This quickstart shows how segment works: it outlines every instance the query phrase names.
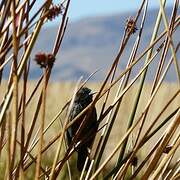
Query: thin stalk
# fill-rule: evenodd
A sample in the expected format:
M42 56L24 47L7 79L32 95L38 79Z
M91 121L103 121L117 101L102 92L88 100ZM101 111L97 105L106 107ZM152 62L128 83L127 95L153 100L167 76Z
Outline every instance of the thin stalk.
M141 126L143 124L144 120L144 115L146 115L147 111L149 108L151 104L153 99L154 99L155 96L158 91L158 90L160 87L167 72L170 67L171 63L172 63L173 59L171 58L164 72L164 73L161 78L159 82L158 83L158 84L153 92L153 93L150 98L145 108L145 110L143 114L143 118L141 122ZM127 171L128 166L130 162L129 160L126 164L126 166L124 166L124 170L125 168L126 170Z
M167 145L170 140L178 127L180 123L180 108L177 113L175 118L174 119L168 127L164 134L164 135L163 139L158 148L154 156L152 161L151 161L144 174L142 177L142 179L147 179L156 166L162 154L164 149Z
M153 84L152 90L154 90L155 87L160 78L160 76L162 72L163 67L165 63L165 58L167 57L167 53L169 48L170 40L169 42L168 36L166 36L164 48L161 55L158 67L158 70L157 70ZM178 8L178 6L177 1L179 0L175 0L174 3L172 12L170 22L169 28L171 36L172 36L175 23L176 16Z
M93 166L94 162L94 160L92 160L90 166L86 175L85 180L88 180Z
M178 159L176 163L175 163L173 167L166 175L164 179L166 180L171 179L172 179L173 174L175 173L178 168L179 166L180 168L180 159Z
M122 144L126 139L129 135L139 123L140 121L140 120L138 121L130 128L129 129L124 135L118 143L116 147L114 149L102 164L95 172L91 177L90 180L94 180L102 170L106 164L110 161L117 151L118 151Z
M77 93L78 88L81 78L78 82L74 91L73 97L70 104L67 116L66 115L66 119L64 123L61 135L59 141L55 157L53 163L53 164L50 175L50 180L53 180L54 179L56 175L55 176L55 171L56 165L58 161L59 155L61 151L62 143L63 139L66 129L69 119L70 111L73 105L76 93Z
M13 92L13 109L12 126L12 130L11 145L10 149L11 153L11 165L10 163L11 173L12 171L14 166L16 154L16 144L17 132L17 128L18 110L18 89L17 66L18 47L18 42L16 34L17 32L15 20L16 19L15 10L16 4L15 0L13 0L11 6L11 11L13 19L12 23L13 27L13 56L14 54L13 59L13 81L14 85ZM11 174L10 175L11 177Z
M178 180L180 177L180 167L178 168L177 169L173 175L172 178L172 180Z
M134 173L129 179L130 180L134 180L139 172L142 168L148 161L155 151L159 145L162 140L162 138L159 138L158 142L157 142L151 150L149 154L144 158L143 159L143 160ZM119 173L118 176L120 175Z
M83 169L80 176L80 180L83 180L83 175L84 177L86 167L89 160L89 157L87 155L86 160L87 161L85 161Z
M22 58L21 63L17 71L17 75L18 79L19 80L22 73L25 65L29 57L33 47L36 41L38 35L41 29L43 23L43 19L39 21L35 29L31 39L25 53ZM1 112L0 115L0 123L1 125L4 115L5 112L8 107L11 100L12 92L13 89L15 84L13 83L10 88L6 97L6 98L3 103L3 107ZM46 9L44 9L43 13L48 9L51 3L51 0L48 0L48 3L46 5Z
M69 161L68 159L67 162L67 166L69 178L69 180L72 180L72 175L70 166ZM68 147L67 144L65 136L63 139L64 145L64 149L66 153ZM59 123L59 125L62 131L63 128L63 125L61 120L59 117L59 122L58 120Z
M173 140L175 141L172 146L172 148L168 154L163 158L158 166L152 174L151 178L153 179L154 177L154 179L158 178L159 175L163 168L166 164L168 162L169 158L173 157L172 156L180 145L180 134Z
M0 137L0 156L1 158L1 154L3 147L5 136L6 127L7 121L6 123L7 118L3 123L1 129L0 127L1 132L0 130L1 134ZM5 116L5 118L6 118L6 117Z
M11 172L11 167L10 169L11 161L11 152L10 148L11 144L11 139L12 133L11 135L12 129L12 123L11 114L9 113L8 117L7 121L8 119L8 133L7 131L8 135L7 148L7 158L8 156L7 161L6 178L10 180L11 178L11 174L10 176Z
M118 102L118 103L114 112L113 111L110 111L110 112L107 119L106 124L108 121L108 126L105 127L102 132L100 142L99 140L99 145L101 142L101 147L98 146L98 150L99 148L100 150L97 161L96 162L96 168L98 167L99 163L106 145L111 131L117 115L119 110L122 99ZM129 61L126 68L130 65L130 63L134 61L140 41L145 20L147 10L147 6L148 4L146 0L146 2L144 12L141 25L140 32L139 30L139 35L136 40L133 48L132 53L130 56ZM127 85L128 80L131 72L131 68L127 74L127 76L126 81L125 78L126 76L123 76L123 79L121 81L116 94L114 101L115 101L118 96L119 95L121 90L125 88ZM123 85L124 82L124 87L122 87ZM114 113L114 116L113 114Z
M7 4L6 2L4 10L2 13L2 15L0 21L0 39L3 34L1 34L2 29L4 25L6 18L7 17L9 16L7 15L9 12L9 11L11 4L11 0L7 0Z
M41 108L42 112L41 117L40 134L40 138L38 152L36 167L36 171L35 178L37 180L39 178L40 172L40 167L42 162L41 162L42 160L42 156L41 152L43 145L43 138L44 140L43 136L44 138L43 134L45 121L45 117L46 101L46 95L47 79L47 69L45 69L44 74L43 92L42 97L42 104L41 106L42 110Z
M165 63L165 58L166 58L169 47L170 41L169 43L168 37L166 37L163 50L161 54L161 55L159 63L156 74L154 80L151 91L151 95L154 90L160 78L161 72L162 74L163 67ZM170 26L170 34L172 35L173 32L174 22L176 15L177 11L176 2L176 0L172 11L170 23L169 28ZM138 133L138 137L137 135L135 146L140 136L142 128L141 127ZM144 122L145 120L145 119L148 113L148 109L146 113L144 116Z
M168 122L169 122L170 119L174 116L175 116L179 108L178 108L174 111L166 118L165 119L156 129L142 140L139 145L138 149L138 150L137 149L138 148L134 149L134 150L132 154L133 157L133 154L137 153L137 152L142 146L146 144L146 142L148 142L150 138L154 136L157 132L159 132L160 129ZM146 157L142 163L141 163L132 176L131 179L134 179L141 170L149 158ZM150 156L150 153L148 156L150 157L152 154L153 152L154 154L154 149L153 151Z
M25 142L25 126L26 122L25 124L26 114L26 101L27 85L28 75L28 71L27 64L26 64L24 69L23 82L23 87L22 104L22 116L21 133L21 157L19 158L23 159L25 154L24 150ZM24 177L24 167L23 160L20 164L21 168L20 166L20 176ZM28 9L29 4L29 0L28 0L26 5L26 9ZM25 35L25 38L29 37L28 36L28 31ZM26 23L27 23L29 18L27 15L26 19ZM23 50L26 50L27 46L27 44L25 44L25 49Z
M146 112L151 104L153 99L154 99L154 97L156 94L166 74L172 62L172 58L171 58L162 77L157 86L156 89L153 93L150 99L145 108L145 109L140 117L143 118L146 113ZM109 174L109 176L113 174L118 171L118 170L122 164L123 163L119 162L119 165L114 168ZM128 160L130 161L127 161L126 166L124 166L124 170L125 168L127 171L127 167L130 165L128 164L132 161ZM134 154L130 156L132 157L130 158L132 158ZM143 69L145 70L146 68L144 67ZM134 152L135 154L135 149ZM142 120L143 122L143 119Z
M168 38L170 42L170 45L172 53L175 66L176 71L179 84L180 86L180 71L177 58L175 51L174 44L172 40L172 38L168 25L168 21L164 11L164 8L162 0L159 0L160 4L160 11L161 11L164 23L167 33ZM178 3L180 1L177 1L177 5Z
M148 68L142 73L140 81L136 96L135 95L135 99L132 111L129 118L128 122L128 126L127 130L128 129L132 126L134 119L137 109L139 102L139 101L143 87L146 75ZM154 30L150 43L150 44L155 40L159 27L161 19L161 13L159 10L159 14L158 14ZM119 155L119 158L118 158L116 166L118 166L118 164L122 161L125 151L128 141L128 139L126 139L126 141L124 143ZM147 63L151 57L153 49L153 47L147 54L146 60L145 63ZM165 4L166 1L164 0L163 3Z

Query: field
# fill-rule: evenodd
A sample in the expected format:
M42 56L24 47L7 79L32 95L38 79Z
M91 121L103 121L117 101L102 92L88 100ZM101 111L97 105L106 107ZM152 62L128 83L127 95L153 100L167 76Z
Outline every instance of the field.
M132 87L128 93L126 94L124 98L116 120L111 133L110 138L108 141L108 145L105 151L104 158L108 156L115 146L126 130L128 122L128 119L132 110L135 95L137 92L137 84ZM75 84L69 83L60 82L58 83L50 83L47 93L47 110L46 115L47 113L46 124L53 118L55 114L57 114L71 97L72 97ZM164 83L160 89L153 102L148 114L144 130L145 131L148 126L155 118L163 107L167 104L166 103L178 89L178 84L174 83ZM150 97L150 92L152 84L149 83L145 85L138 109L137 111L136 118L137 119L143 111L145 106L147 102ZM158 121L157 125L160 124L169 113L176 109L179 105L180 100L180 96L179 95L171 105L168 108L163 114L159 121ZM166 129L167 125L161 129L151 141L147 143L147 147L146 145L141 152L144 156L152 146L159 138L164 130ZM100 85L99 83L90 83L86 86L97 92ZM112 91L108 103L107 107L112 103L117 90L116 86ZM96 106L98 112L98 116L99 116L103 101L102 99ZM49 133L55 134L54 133L59 130L59 126L53 128L55 129L51 129ZM114 163L117 158L116 155L111 163ZM30 87L33 86L33 83L30 83ZM36 107L32 107L30 111L35 108ZM105 118L102 124L107 120ZM63 117L61 117L61 118L63 122ZM178 152L176 158L178 158ZM100 136L100 131L98 135ZM48 143L48 138L47 141Z
M137 84L130 89L128 93L124 96L123 101L116 120L108 140L108 143L103 155L103 160L105 160L121 138L126 131L127 126L129 117L132 110L135 95L137 92ZM46 112L45 127L51 122L54 117L63 107L66 103L73 95L73 90L76 84L68 82L55 82L49 84L47 91L47 99ZM164 83L153 101L152 105L148 113L146 123L143 132L146 132L146 130L149 125L156 117L160 112L160 111L166 104L166 103L177 90L179 86L175 83ZM138 153L138 160L140 163L152 147L152 144L155 144L162 134L166 128L169 123L163 127L158 132ZM137 119L143 111L145 106L147 102L150 97L150 92L152 84L150 82L145 84L142 96L138 108L135 119ZM27 132L31 123L34 112L36 107L37 101L37 95L32 100L28 107L26 117L26 132ZM51 128L47 132L44 139L44 146L53 138L56 136L61 129L59 122L55 122ZM158 122L156 126L160 124L169 113L176 109L179 105L180 100L180 96L174 100L174 101L162 115ZM52 154L54 154L56 150L56 143L44 157L43 163L47 165L51 165L52 161ZM87 86L96 92L101 84L99 83L88 83ZM28 87L27 98L34 88L36 83L32 81L28 82ZM108 107L113 101L114 97L117 90L117 86L112 91L108 101ZM117 152L113 159L107 164L106 169L111 168L115 163L118 156ZM3 81L1 89L0 98L2 98L5 91L5 87L7 87L7 82ZM99 116L103 101L103 98L96 106L99 118ZM172 163L178 160L180 151L178 150L173 159ZM76 156L72 159L71 157L72 165L72 169L76 168L75 162ZM131 149L132 143L131 140L128 144L129 152ZM64 114L60 116L63 123L65 118ZM96 136L97 140L101 134L102 129ZM6 159L1 160L1 168L3 163L5 164ZM38 125L34 131L33 136L37 133ZM22 91L22 81L19 85L20 91ZM33 173L32 169L28 176L31 177ZM134 136L137 132L138 127L133 132ZM105 123L106 119L99 125L101 126ZM40 121L39 117L37 121ZM94 145L96 147L96 141ZM36 153L36 147L34 151ZM67 178L67 174L64 178ZM7 153L6 151L2 153ZM6 155L3 156L6 157Z
M176 180L180 179L180 161L179 157L180 143L180 69L178 56L180 43L174 35L178 30L180 19L178 13L179 0L174 0L173 6L167 13L172 15L167 17L165 1L160 0L158 12L154 21L148 40L144 32L149 7L147 0L142 1L136 13L132 13L132 17L128 17L122 26L123 34L119 42L119 48L110 63L100 82L92 83L92 77L98 74L99 69L95 69L87 75L86 71L79 71L80 79L73 83L53 81L53 68L57 65L68 26L68 11L71 0L64 0L57 4L50 0L41 2L36 0L31 1L27 0L9 0L0 2L0 105L0 179L14 180L19 179L39 179L54 180L59 179L102 180L129 180L140 179L144 180L151 179ZM59 18L57 31L53 35L53 40L47 39L48 51L44 50L33 55L33 48L35 48L42 29L55 18ZM72 130L70 142L65 134L71 129ZM30 76L33 70L37 77L33 82ZM87 86L95 92L93 99L89 89L82 87ZM169 75L175 77L172 83L168 82ZM101 65L97 68L103 68L103 58L98 60ZM86 73L88 79L83 79L83 73ZM77 67L81 66L72 58ZM142 38L147 42L145 46L142 42ZM79 154L79 164L77 157L77 150ZM97 119L95 112L95 106L97 110ZM150 82L148 76L152 77ZM87 65L85 60L83 65ZM132 46L128 46L129 42Z

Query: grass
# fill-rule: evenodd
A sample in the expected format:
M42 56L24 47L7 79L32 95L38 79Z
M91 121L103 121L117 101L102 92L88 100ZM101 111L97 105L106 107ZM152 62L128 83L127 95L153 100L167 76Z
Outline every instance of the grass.
M58 52L62 45L68 22L68 12L70 0L63 1L59 4L53 4L52 0L47 0L41 4L36 4L37 1L22 0L22 1L9 0L0 2L0 60L0 82L1 90L0 95L1 99L0 106L0 167L3 171L0 178L5 179L74 179L132 179L155 179L159 178L166 179L176 179L180 177L178 153L180 145L180 108L179 104L180 82L180 70L177 55L180 43L174 44L173 39L173 34L177 29L179 22L178 7L179 1L175 0L170 17L166 17L165 6L165 1L160 0L159 7L159 12L157 16L149 45L140 52L141 45L148 7L148 1L143 0L135 16L128 18L124 28L124 34L120 42L119 50L114 60L108 70L102 82L96 83L90 83L81 79L77 82L71 83L63 82L51 84L50 79L52 69ZM91 113L93 106L97 106L98 114L99 130L96 135L96 139L90 155L91 164L87 172L83 171L79 173L75 167L76 161L75 147L79 136ZM44 25L56 18L60 18L58 31L54 38L54 44L51 51L38 53L31 59L31 52ZM92 102L79 114L69 123L68 109L70 109L77 91L85 84L97 92ZM71 144L67 146L65 135L66 131L81 118L82 122ZM28 76L32 59L36 60L37 68L42 75L32 83ZM154 78L150 84L146 80L149 64L158 59L155 74L151 74ZM120 59L132 35L136 37L128 59ZM174 66L177 81L171 84L166 82L166 77L171 66ZM127 64L124 69L118 72L118 63L125 60ZM3 81L4 70L9 70L9 81ZM138 73L131 78L134 66L140 66ZM164 28L160 33L159 26L163 22ZM144 66L139 65L139 61L144 61Z
M117 119L113 127L112 132L109 138L108 143L103 156L105 160L118 142L120 136L121 138L125 132L127 127L128 121L133 105L134 96L138 88L138 84L135 84L124 97L122 104L117 116ZM53 83L50 83L47 90L46 118L45 126L47 126L50 121L59 110L61 110L65 103L71 98L73 94L72 90L74 89L75 84L68 82L57 82ZM160 109L164 107L166 103L176 91L178 89L178 85L175 83L170 83L166 82L160 89L149 111L147 118L147 126L153 121L158 114ZM166 124L137 154L140 163L149 151L154 143L158 141L159 138L163 132L167 128ZM149 98L152 83L149 82L145 84L142 96L143 97L140 101L140 105L137 111L136 118L140 116ZM55 123L45 136L44 140L44 144L47 144L56 133L57 135L60 130L59 123ZM165 116L166 118L170 112L178 107L180 99L179 96L169 107L164 113L160 119L157 125L164 120ZM50 166L53 158L52 154L54 154L56 149L56 144L51 148L50 153L46 153L45 158L43 158L43 164L46 166ZM32 117L36 107L36 101L38 96L34 96L27 110L27 116ZM27 82L28 88L27 95L28 97L34 88L36 83L32 81ZM90 87L93 91L97 91L100 83L88 83L87 87ZM109 98L108 105L112 103L113 97L114 97L118 87L116 86L113 90ZM111 168L116 161L118 154L107 164L106 168ZM99 117L101 109L103 103L102 99L96 106ZM28 175L32 180L35 171L35 167L29 171ZM7 86L7 81L3 81L1 88L4 93ZM179 149L172 162L173 163L177 161L179 156L178 155ZM19 87L20 93L23 89L22 88L23 82L20 82ZM1 162L1 165L6 163L4 158ZM75 155L71 162L75 163ZM133 134L135 135L137 132L138 126ZM64 115L62 115L60 119L64 119ZM129 145L128 149L131 150L131 145ZM74 167L74 170L76 166L75 164L70 167ZM35 135L36 129L34 130L33 136ZM143 132L146 132L146 128L144 128ZM0 97L3 97L3 94L0 94ZM41 121L39 117L37 121ZM28 132L28 128L24 131ZM100 133L97 136L99 139ZM32 119L28 118L27 121ZM26 123L30 125L30 122ZM68 178L66 174L66 180Z

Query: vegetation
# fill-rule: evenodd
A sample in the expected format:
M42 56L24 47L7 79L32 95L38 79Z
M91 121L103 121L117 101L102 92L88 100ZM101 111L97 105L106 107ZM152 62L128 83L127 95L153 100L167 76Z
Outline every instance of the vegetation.
M174 44L173 35L176 31L179 24L178 5L179 1L175 0L170 20L167 17L165 11L165 2L160 0L160 7L149 45L140 51L144 25L148 8L148 1L143 0L135 16L127 19L124 30L124 34L118 52L102 83L89 83L88 80L97 73L93 71L91 76L86 80L79 79L76 83L49 83L52 68L55 66L56 56L62 44L68 21L67 17L70 0L66 0L57 5L53 4L51 0L47 0L41 5L35 0L9 0L0 2L0 83L1 87L0 126L0 159L1 179L91 179L147 179L151 176L151 179L180 179L180 174L178 154L180 143L180 106L179 102L180 84L180 71L177 56L180 44ZM76 157L75 148L78 132L68 148L66 142L65 134L68 128L85 114L82 124L86 122L93 106L97 106L98 112L99 130L90 156L91 164L87 172L78 173L75 165ZM31 58L31 53L41 29L54 18L61 18L52 52L40 52ZM68 118L69 110L72 105L76 91L85 85L97 91L92 103L69 123ZM29 73L33 59L37 64L37 69L43 73L35 82L29 81ZM128 59L121 59L129 39L133 36L137 37ZM152 83L146 83L148 68L154 60L158 60L155 74L150 74L154 77ZM170 84L165 83L169 68L173 68L177 78L177 82ZM127 61L127 67L119 73L118 67L119 61ZM8 82L3 80L3 73L10 68ZM139 72L134 76L132 75L133 69L139 65ZM163 32L158 32L161 22L164 26ZM143 67L139 64L143 62Z

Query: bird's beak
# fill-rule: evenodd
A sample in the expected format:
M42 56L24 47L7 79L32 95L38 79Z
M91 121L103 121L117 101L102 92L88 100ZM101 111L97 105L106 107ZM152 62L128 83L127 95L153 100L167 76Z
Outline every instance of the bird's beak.
M92 96L98 92L92 92L88 95L92 95Z

